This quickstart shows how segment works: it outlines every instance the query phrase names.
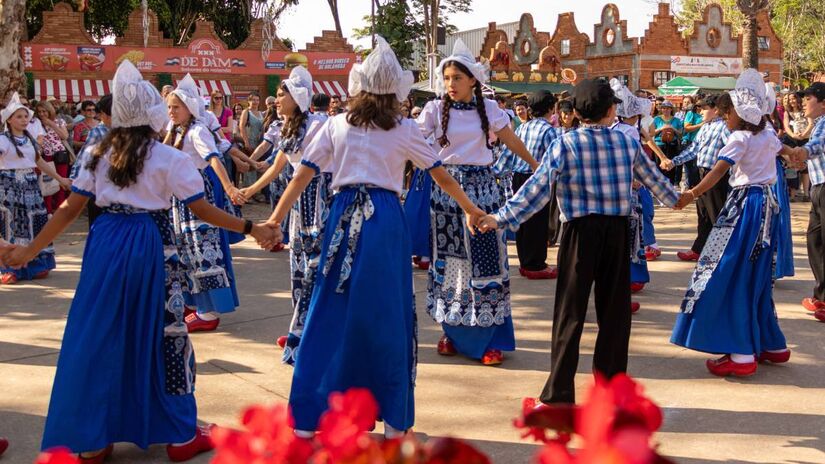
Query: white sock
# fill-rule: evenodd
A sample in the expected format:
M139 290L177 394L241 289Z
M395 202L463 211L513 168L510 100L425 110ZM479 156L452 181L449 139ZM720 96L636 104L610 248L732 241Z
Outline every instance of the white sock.
M218 319L220 317L218 312L214 311L209 311L211 312L202 313L198 313L198 317L203 320L206 321L212 321Z
M308 431L295 429L294 433L297 437L305 439L310 439L314 438L316 432L312 431Z
M752 354L731 354L730 357L733 362L742 364L747 363L751 363L755 361L755 356Z
M179 443L173 443L172 446L184 446L194 441L197 437L197 432L191 439L185 442Z
M784 353L790 350L787 348L779 350L764 350L771 353Z
M385 422L384 427L385 429L384 433L385 439L392 439L399 438L405 435L406 431L397 430Z
M419 262L426 263L430 262L430 258L428 257L421 257Z
M657 250L659 249L658 243L656 242L655 242L652 244L648 246L650 247Z

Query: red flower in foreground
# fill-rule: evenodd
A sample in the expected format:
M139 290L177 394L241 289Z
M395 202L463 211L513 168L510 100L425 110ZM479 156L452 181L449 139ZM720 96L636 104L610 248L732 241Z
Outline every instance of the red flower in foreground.
M246 430L242 431L229 428L217 427L212 431L212 438L216 447L216 452L212 462L216 464L240 464L245 463L262 464L269 463L302 464L308 461L314 452L311 442L297 438L293 432L288 408L284 405L276 405L271 407L253 406L244 411L241 422Z
M431 441L427 446L428 451L427 455L426 464L490 464L490 459L485 455L469 444L457 439L451 438L442 438Z
M319 424L319 431L318 440L331 461L336 462L351 460L360 455L375 455L380 453L377 443L369 437L367 432L373 428L378 414L378 405L369 390L356 388L343 393L332 393L329 398L329 409L321 417Z
M79 463L78 458L67 449L61 447L51 449L44 452L39 455L34 464L75 464Z

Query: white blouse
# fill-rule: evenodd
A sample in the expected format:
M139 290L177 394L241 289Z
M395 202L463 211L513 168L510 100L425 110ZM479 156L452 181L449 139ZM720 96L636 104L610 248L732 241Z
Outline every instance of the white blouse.
M213 134L203 121L198 120L192 124L186 132L184 141L181 150L190 156L196 168L200 170L206 169L209 165L209 160L215 156L221 156L215 142L215 138ZM182 134L175 134L175 144L177 144Z
M232 143L228 140L226 138L222 132L222 127L216 116L210 111L206 111L204 115L201 116L205 124L215 136L217 140L216 146L220 153L224 154L231 149Z
M171 208L171 200L173 196L188 204L204 196L204 186L203 181L190 156L174 148L158 142L152 142L141 172L137 178L137 182L125 188L118 187L111 182L108 176L109 162L111 151L101 157L94 172L82 166L72 186L72 191L86 196L93 197L96 204L102 208L114 204L123 204L146 210L163 210Z
M320 171L333 173L332 189L339 190L346 185L363 184L371 184L400 194L403 186L404 166L408 160L421 169L428 169L441 163L437 154L426 142L415 122L409 119L401 119L398 125L391 129L353 127L347 122L345 113L330 118L318 131L304 150L302 163Z
M0 134L0 170L31 169L36 167L36 154L31 141L26 138L24 145L17 147L23 155L23 157L18 156L17 150L15 148L15 143L10 137L14 137L7 133Z
M292 152L285 152L288 162L296 169L301 163L303 151L318 132L329 117L325 114L309 113L305 123L305 134L301 146L296 150ZM282 122L276 122L271 124L266 133L264 134L263 139L274 146L274 150L278 150L278 144L281 138L280 132L283 125Z
M493 161L493 153L486 145L486 141L481 133L481 120L477 110L459 110L451 108L449 114L449 120L447 134L450 144L446 147L441 147L436 143L435 147L440 148L439 157L445 165L490 165ZM435 100L427 103L416 121L425 138L433 135L436 140L444 133L441 126L442 108L442 100ZM498 132L510 123L510 119L506 112L500 109L494 100L483 99L491 133Z
M724 160L731 164L729 183L731 187L737 187L749 185L756 185L773 184L776 180L776 157L781 149L782 145L773 129L768 127L757 134L747 131L736 131L730 134L727 144L723 147L718 156L718 160Z

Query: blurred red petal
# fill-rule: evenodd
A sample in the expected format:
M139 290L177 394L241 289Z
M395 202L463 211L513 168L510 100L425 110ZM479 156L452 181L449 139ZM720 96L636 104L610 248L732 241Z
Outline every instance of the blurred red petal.
M427 457L424 464L490 464L490 459L485 455L469 444L460 440L452 438L441 438L430 441L427 445Z
M546 444L536 456L536 461L540 464L572 464L575 462L573 457L567 448L559 443L553 442Z
M66 448L59 447L57 448L53 448L41 453L36 459L35 464L75 464L79 463L79 459Z

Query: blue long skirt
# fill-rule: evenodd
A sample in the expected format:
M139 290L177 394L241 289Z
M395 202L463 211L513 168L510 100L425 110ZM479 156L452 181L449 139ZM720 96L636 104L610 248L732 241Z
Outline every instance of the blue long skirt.
M211 168L205 172L209 176L214 192L215 206L231 215L235 216L239 218L243 218L241 207L233 204L224 190L217 173ZM234 182L235 174L235 168L234 163L227 151L222 157L225 166L227 166L227 172L229 176L230 182ZM235 244L244 241L246 237L242 233L226 230L230 244ZM232 165L232 171L230 172L228 166Z
M377 400L383 421L399 431L409 429L414 423L414 385L417 345L417 330L413 297L412 270L409 261L411 246L405 217L397 194L386 190L361 186L344 189L334 196L323 242L322 257L303 335L300 355L296 361L289 403L295 420L295 429L316 430L320 416L327 408L328 394L356 387L368 388Z
M269 198L271 207L274 210L283 194L294 173L294 169L290 163L287 163L281 172L270 184L270 194ZM289 235L291 210L284 219L281 229L283 232L283 244L289 244ZM270 156L267 161L271 164L274 162L274 157Z
M48 215L38 181L38 177L33 169L21 169L17 170L0 170L0 238L8 242L24 246L29 244L40 232L48 220ZM54 248L50 243L46 248L40 251L37 256L20 269L16 269L0 267L0 273L12 273L20 280L31 280L39 273L56 268Z
M65 446L76 452L99 450L115 442L131 442L145 449L150 444L184 442L195 436L197 411L194 395L194 358L182 318L182 303L167 282L164 255L164 241L157 222L148 213L130 214L105 213L96 220L89 233L77 288L68 316L51 396L41 449ZM164 232L168 238L172 232L168 229Z
M786 348L785 338L779 326L773 300L772 269L778 232L776 212L767 205L772 195L769 187L751 186L731 191L703 250L674 326L671 342L694 350L719 354L758 354L767 350L780 350Z
M173 199L173 214L175 230L179 246L179 251L187 272L187 288L185 295L187 305L196 307L199 313L213 312L224 313L233 312L240 303L236 288L230 248L230 238L227 230L213 226L199 219L187 206L177 199ZM204 183L206 200L211 204L228 212L231 203L226 199L219 202L218 198L226 198L224 193L211 166L201 171Z
M793 245L791 227L790 203L787 183L784 174L784 166L781 165L780 158L777 158L777 180L772 188L779 204L780 210L776 226L778 230L778 236L776 245L777 251L776 264L774 274L774 279L780 279L784 277L789 277L795 274L794 268Z
M634 190L631 201L632 214L630 218L630 237L631 241L630 246L631 253L630 268L630 282L635 283L646 283L650 281L650 277L646 260L644 246L644 235L646 231L647 225L644 219L644 208L641 201L642 193L642 188Z
M509 351L515 350L515 340L511 315L509 269L506 242L503 231L472 235L466 231L463 211L455 201L434 182L431 195L431 238L433 242L432 264L429 271L427 309L430 316L439 323L460 354L480 360L486 350L495 349ZM472 202L488 213L495 211L504 203L501 187L488 166L447 166L448 172L458 181Z
M641 187L639 190L639 202L642 208L643 218L643 245L648 246L656 243L655 228L653 224L654 212L654 205L652 197L649 191L646 187Z
M410 235L412 243L412 256L425 257L429 258L432 254L431 250L430 231L430 195L432 187L432 179L427 170L415 169L412 179L409 191L404 204L404 210L410 230Z

